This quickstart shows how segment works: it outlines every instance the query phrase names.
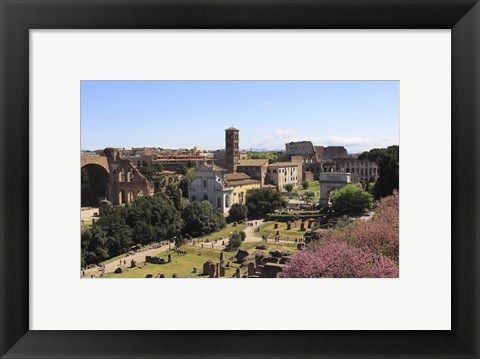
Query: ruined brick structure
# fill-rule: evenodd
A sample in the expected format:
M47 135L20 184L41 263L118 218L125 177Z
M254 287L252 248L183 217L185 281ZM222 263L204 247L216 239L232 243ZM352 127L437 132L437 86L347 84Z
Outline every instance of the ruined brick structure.
M303 161L303 169L298 173L302 173L301 179L308 181L312 179L319 180L321 173L339 172L344 173L351 173L355 180L366 182L373 181L378 178L378 172L377 165L372 162L364 160L360 160L356 157L348 154L344 146L315 146L309 141L301 141L299 142L291 142L286 144L286 156L284 160L289 160L294 162L294 158L302 157Z
M121 158L118 149L108 148L104 150L104 156L81 156L81 206L98 206L102 199L108 199L113 205L130 203L139 196L144 196L153 194L153 187L137 169L133 163L129 160Z

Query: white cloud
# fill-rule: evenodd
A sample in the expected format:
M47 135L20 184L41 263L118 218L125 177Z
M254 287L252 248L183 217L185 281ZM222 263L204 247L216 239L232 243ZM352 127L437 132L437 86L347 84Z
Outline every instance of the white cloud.
M275 138L282 139L294 138L299 136L299 134L296 130L290 129L274 129L273 131L273 135Z
M273 101L265 100L264 99L263 104L268 105L275 105L275 102Z

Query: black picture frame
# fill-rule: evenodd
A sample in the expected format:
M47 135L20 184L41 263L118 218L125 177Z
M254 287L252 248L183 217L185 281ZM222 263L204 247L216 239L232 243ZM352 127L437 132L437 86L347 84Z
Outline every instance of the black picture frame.
M0 354L2 358L92 358L96 357L161 358L321 358L479 358L479 225L479 196L480 4L470 0L259 0L255 1L237 0L145 0L99 1L61 0L0 0L0 117L0 247ZM439 170L438 177L452 176L452 330L444 331L169 331L29 331L29 29L127 29L131 28L154 29L162 28L215 29L250 28L289 29L341 28L350 29L451 29L452 47L452 172Z

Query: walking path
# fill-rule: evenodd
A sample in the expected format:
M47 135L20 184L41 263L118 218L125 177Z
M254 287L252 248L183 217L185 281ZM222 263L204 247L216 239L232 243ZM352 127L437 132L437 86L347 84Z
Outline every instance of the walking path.
M126 255L120 259L116 260L105 265L105 268L97 267L81 271L81 277L90 278L93 274L93 277L99 277L103 272L104 274L114 272L119 267L129 267L132 260L134 260L138 263L144 263L146 256L155 256L161 253L168 251L169 247L173 249L176 245L172 244L168 244L157 248L141 251L129 256ZM248 225L246 229L244 230L246 234L245 242L257 242L280 243L295 243L292 241L287 241L283 240L275 241L275 239L267 239L267 241L263 241L262 238L255 236L255 230L264 222L263 218L262 220L247 222L254 225ZM229 242L229 237L209 242L199 242L195 240L188 242L187 245L193 247L207 249L224 250Z
M97 267L85 270L85 276L81 271L81 276L90 278L91 276L98 277L102 273L107 273L114 272L119 266L124 267L129 267L132 259L139 263L143 263L146 256L155 256L163 252L167 252L170 246L174 249L174 243L169 245L164 245L160 247L144 251L137 252L132 255L126 256L120 259L110 263L106 264L104 269ZM126 264L123 264L125 260ZM121 260L121 265L119 264Z

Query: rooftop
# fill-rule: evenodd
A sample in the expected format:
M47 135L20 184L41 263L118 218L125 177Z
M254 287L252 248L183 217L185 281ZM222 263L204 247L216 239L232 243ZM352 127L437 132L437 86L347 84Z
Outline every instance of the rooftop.
M245 160L240 160L238 166L247 166L251 167L262 166L268 163L268 159L249 159Z
M240 185L244 185L260 183L260 182L252 178L246 174L244 173L239 172L235 173L227 173L223 176L228 185L232 185L235 186Z
M296 167L299 165L291 162L277 162L269 165L269 167Z

